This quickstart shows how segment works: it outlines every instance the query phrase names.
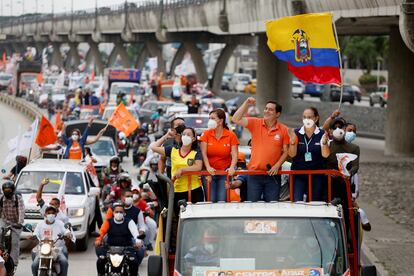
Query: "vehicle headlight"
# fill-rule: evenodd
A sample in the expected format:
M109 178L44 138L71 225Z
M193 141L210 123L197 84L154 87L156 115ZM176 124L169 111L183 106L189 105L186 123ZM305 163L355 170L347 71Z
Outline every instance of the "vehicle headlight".
M83 208L69 208L68 211L68 216L71 217L82 217L85 213L85 208L81 207Z
M52 250L51 244L47 243L43 243L40 247L40 253L43 255L49 255L51 252L51 248Z
M121 264L124 256L117 254L110 254L110 259L113 266L114 267L119 267Z

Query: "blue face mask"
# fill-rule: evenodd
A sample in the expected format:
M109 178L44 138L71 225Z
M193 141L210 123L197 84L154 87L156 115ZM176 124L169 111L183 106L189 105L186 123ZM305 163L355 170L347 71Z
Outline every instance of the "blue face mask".
M346 132L345 136L345 140L350 143L351 143L355 140L356 136L356 133L352 132Z

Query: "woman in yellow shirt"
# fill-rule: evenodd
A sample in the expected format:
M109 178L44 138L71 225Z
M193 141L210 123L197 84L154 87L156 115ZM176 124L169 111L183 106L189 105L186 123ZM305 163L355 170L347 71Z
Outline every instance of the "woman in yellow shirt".
M171 129L162 137L151 145L151 150L160 154L171 158L171 163L172 167L171 171L172 179L174 183L174 210L177 215L179 210L177 203L180 200L184 199L188 201L188 192L191 188L191 202L194 203L204 201L204 195L201 180L199 176L191 176L191 182L188 181L188 176L182 176L182 173L187 172L194 172L201 171L203 165L201 152L199 151L195 130L186 126L181 136L181 142L178 147L171 145L166 147L162 146L168 138L174 138L174 133Z

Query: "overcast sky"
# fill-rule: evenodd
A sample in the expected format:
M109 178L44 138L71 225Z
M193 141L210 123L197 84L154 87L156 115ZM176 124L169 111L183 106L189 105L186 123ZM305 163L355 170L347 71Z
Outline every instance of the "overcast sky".
M0 0L1 14L7 16L11 14L16 15L21 15L23 12L23 5L24 7L24 13L32 13L36 12L36 1L38 8L38 12L47 13L52 13L52 1L54 1L54 7L55 13L67 12L71 12L71 0ZM73 0L74 10L80 10L91 9L95 8L95 0ZM125 2L125 0L97 0L98 7L116 5L121 4ZM128 2L139 2L144 0L128 0Z

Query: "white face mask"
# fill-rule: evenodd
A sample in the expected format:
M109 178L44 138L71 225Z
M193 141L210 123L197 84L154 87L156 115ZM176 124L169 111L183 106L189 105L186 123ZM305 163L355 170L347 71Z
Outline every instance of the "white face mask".
M336 128L333 132L333 137L337 140L342 140L345 134L344 130L340 128Z
M209 118L208 123L207 125L209 129L216 129L217 127L217 122L215 120L211 119L210 120Z
M124 214L122 213L115 213L114 215L114 219L117 221L122 221L124 218Z
M133 194L133 197L132 197L134 201L138 200L139 199L139 195L137 194Z
M308 129L313 127L315 123L312 119L303 119L303 124L305 128L309 128Z
M50 223L54 223L56 216L55 214L49 214L46 216L46 220Z
M190 145L192 143L192 139L191 137L186 135L182 135L181 140L183 145L186 146Z
M125 200L125 205L129 206L132 205L133 202L133 198L131 197L126 197Z
M114 171L118 169L118 167L116 166L111 166L111 169Z
M74 134L71 136L72 140L77 141L79 139L79 135L75 134Z

